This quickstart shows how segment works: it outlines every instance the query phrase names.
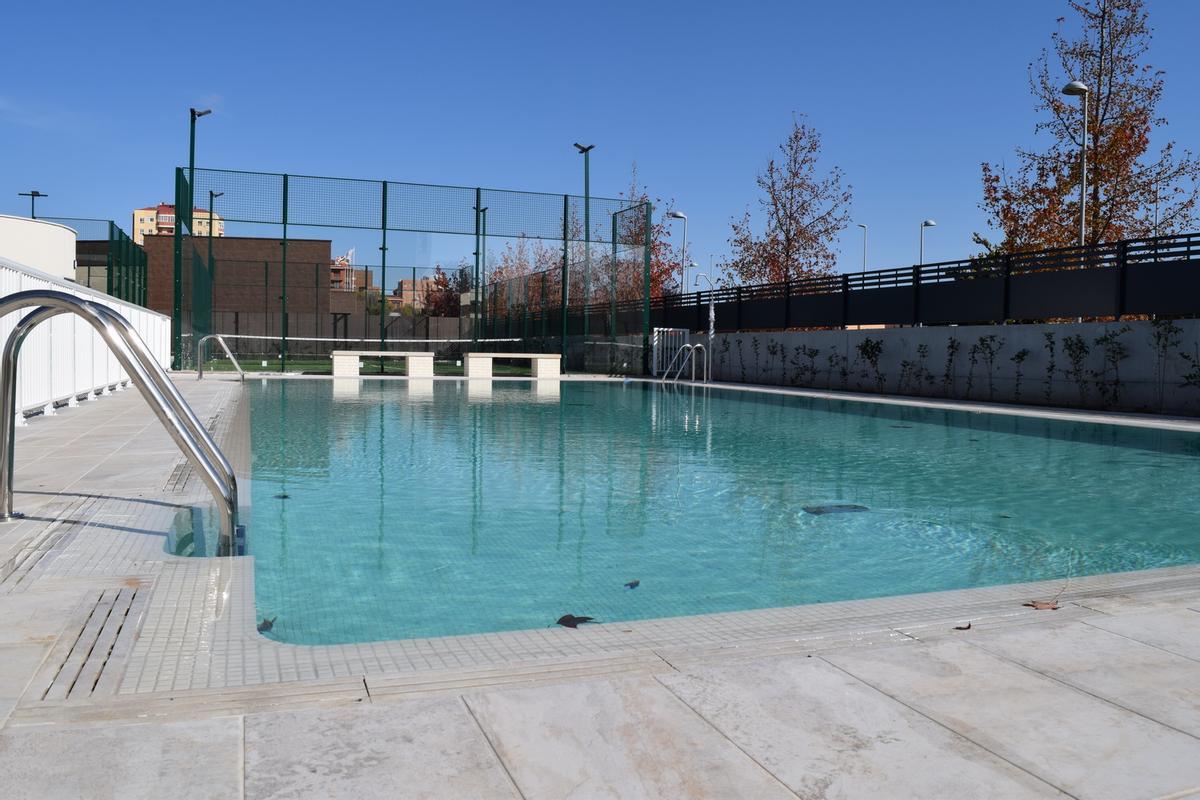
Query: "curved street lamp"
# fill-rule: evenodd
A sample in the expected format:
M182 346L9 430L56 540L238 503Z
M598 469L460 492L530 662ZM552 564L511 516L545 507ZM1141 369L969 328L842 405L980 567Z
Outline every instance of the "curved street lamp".
M937 224L935 220L931 219L925 219L920 226L920 240L919 265L923 265L924 261L924 234L926 228L935 227Z
M1086 197L1087 175L1087 124L1089 87L1080 81L1074 80L1062 88L1063 94L1069 96L1079 96L1082 100L1082 132L1080 158L1080 191L1079 246L1084 246L1086 237Z
M681 267L683 274L683 283L681 287L681 294L686 290L687 278L686 274L687 270L687 239L688 219L687 215L682 212L673 210L666 213L666 217L670 219L681 219L684 223L684 228L681 252Z

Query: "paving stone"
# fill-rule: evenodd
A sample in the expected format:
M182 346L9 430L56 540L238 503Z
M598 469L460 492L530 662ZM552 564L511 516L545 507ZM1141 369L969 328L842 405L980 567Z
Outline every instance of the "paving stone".
M29 643L31 644L0 645L0 727L2 727L5 719L25 690L30 680L36 673L50 647L45 643Z
M1125 614L1089 619L1089 624L1102 629L1200 661L1200 611L1186 608L1161 610L1132 614ZM1196 608L1200 609L1200 603L1195 603Z
M759 661L729 668L659 675L659 680L801 797L1032 798L1063 796L1051 787L822 660L792 657Z
M822 657L1001 757L1069 793L1082 798L1128 798L1164 795L1200 787L1200 741L997 657L962 641L941 641L935 644L837 653Z
M1155 720L1200 737L1200 662L1084 623L980 637L976 642L979 647L1037 670Z
M794 798L790 791L651 677L616 680L597 680L471 695L465 698L527 800L574 797L649 798Z
M245 722L247 800L274 798L316 798L366 800L370 798L515 798L519 795L484 737L459 697L414 700L348 709L248 715Z
M121 798L125 800L227 800L241 795L241 719L234 716L220 719L151 725L60 726L46 727L6 728L0 735L0 793L6 800L45 800L49 798Z

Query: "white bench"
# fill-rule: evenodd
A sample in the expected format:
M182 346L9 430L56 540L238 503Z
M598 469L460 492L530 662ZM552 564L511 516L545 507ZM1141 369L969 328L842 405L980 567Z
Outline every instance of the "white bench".
M432 378L434 374L434 352L365 351L332 351L333 378L359 377L360 358L405 358L408 378Z
M543 379L556 379L560 377L561 372L560 368L561 358L560 354L500 353L483 353L471 352L465 354L465 374L467 378L492 379L492 359L530 360L532 367L532 374L534 378Z

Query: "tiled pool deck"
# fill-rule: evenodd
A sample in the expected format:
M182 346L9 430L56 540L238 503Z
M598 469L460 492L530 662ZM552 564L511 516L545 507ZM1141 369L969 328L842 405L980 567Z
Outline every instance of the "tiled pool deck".
M181 559L165 555L163 543L180 510L206 497L136 392L125 391L32 422L18 431L16 504L27 520L0 525L0 797L438 797L1181 797L1200 792L1200 566L1034 584L663 620L357 645L306 647L273 643L255 633L252 559ZM178 385L238 465L247 463L247 416L237 402L241 385L221 376L200 382L184 375ZM1059 611L1034 611L1021 604L1061 593ZM1136 423L1200 429L1196 421L1138 419Z

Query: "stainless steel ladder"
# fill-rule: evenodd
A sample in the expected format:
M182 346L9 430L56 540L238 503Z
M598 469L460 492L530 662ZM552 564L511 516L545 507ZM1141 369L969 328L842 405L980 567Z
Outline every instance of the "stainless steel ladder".
M221 334L210 334L203 337L197 342L196 351L197 381L202 379L204 374L204 344L210 340L215 340L218 342L238 374L240 379L244 381L246 375L228 346Z
M55 290L30 290L0 298L0 317L31 306L36 309L20 320L5 342L0 368L0 503L0 521L19 518L13 507L14 444L17 365L21 345L32 330L46 320L63 313L73 313L88 322L104 340L191 465L201 476L217 504L221 521L217 555L232 555L238 533L238 490L233 468L130 323L122 316L105 305Z
M696 380L696 352L701 351L704 356L702 373L703 377L703 383L709 383L709 369L707 349L703 344L686 344L680 347L672 358L660 379L660 383L675 382L679 380L685 367L691 362L691 382ZM671 377L672 369L675 369L675 377ZM674 366L679 360L678 369Z

